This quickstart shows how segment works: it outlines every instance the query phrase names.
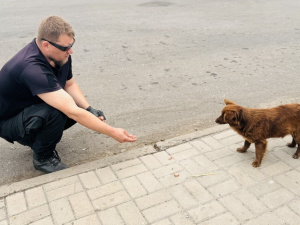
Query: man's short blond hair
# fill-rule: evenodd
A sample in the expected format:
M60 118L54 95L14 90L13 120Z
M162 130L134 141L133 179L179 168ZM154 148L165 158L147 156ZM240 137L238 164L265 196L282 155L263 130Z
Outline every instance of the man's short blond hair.
M59 38L60 35L65 34L69 36L74 38L75 34L75 33L71 25L62 18L58 16L50 16L43 20L40 25L38 29L38 32L37 39L40 43L42 39L45 39L53 42L57 42Z

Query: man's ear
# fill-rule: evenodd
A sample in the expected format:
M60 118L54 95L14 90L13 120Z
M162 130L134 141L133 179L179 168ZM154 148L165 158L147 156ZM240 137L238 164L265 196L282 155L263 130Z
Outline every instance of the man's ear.
M224 101L226 105L235 104L235 103L229 100L225 99L224 100Z

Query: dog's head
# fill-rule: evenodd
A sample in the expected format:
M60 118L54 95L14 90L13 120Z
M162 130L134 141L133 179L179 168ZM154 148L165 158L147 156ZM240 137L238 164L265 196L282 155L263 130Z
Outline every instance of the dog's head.
M215 122L219 124L229 124L230 126L237 127L241 127L242 123L242 118L243 108L233 102L226 99L224 99L226 106L223 108L221 116L218 117Z

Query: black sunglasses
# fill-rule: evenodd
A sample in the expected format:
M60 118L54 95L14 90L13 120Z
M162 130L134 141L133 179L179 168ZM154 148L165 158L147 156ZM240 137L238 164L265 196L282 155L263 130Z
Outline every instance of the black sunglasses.
M58 44L52 42L42 38L41 40L49 42L49 43L58 49L62 51L68 51L71 47L72 49L72 45L73 46L75 42L75 38L73 38L74 42L70 45L66 46L62 46Z

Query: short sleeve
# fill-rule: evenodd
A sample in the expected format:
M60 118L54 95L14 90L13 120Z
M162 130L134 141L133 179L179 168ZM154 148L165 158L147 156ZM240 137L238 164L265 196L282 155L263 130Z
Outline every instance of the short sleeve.
M23 85L28 89L29 89L33 96L44 93L51 92L61 89L61 88L57 79L53 72L48 68L42 65L43 66L37 65L31 65L24 70L20 77L20 81L22 85Z

